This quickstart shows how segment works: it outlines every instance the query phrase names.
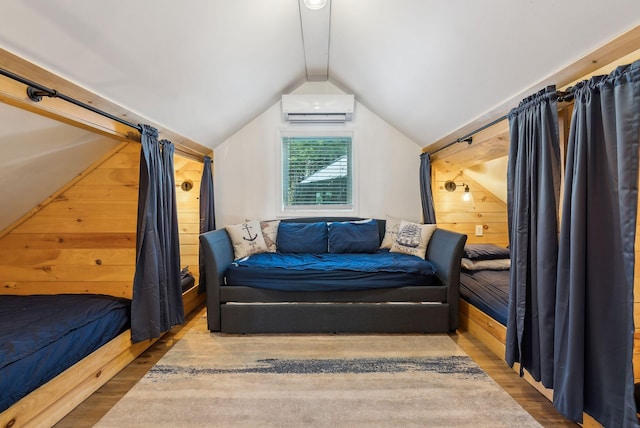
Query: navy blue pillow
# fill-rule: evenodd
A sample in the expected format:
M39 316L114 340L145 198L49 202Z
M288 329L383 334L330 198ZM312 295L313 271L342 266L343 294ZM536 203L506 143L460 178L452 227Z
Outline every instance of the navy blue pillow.
M476 261L481 260L507 259L510 258L510 254L509 249L498 246L494 244L467 244L464 248L464 258Z
M333 222L328 224L328 253L373 253L377 251L379 247L379 232L376 220L372 220L367 222Z
M328 247L328 243L327 238L328 234L326 222L304 223L284 222L280 222L277 235L277 251L281 253L327 253Z

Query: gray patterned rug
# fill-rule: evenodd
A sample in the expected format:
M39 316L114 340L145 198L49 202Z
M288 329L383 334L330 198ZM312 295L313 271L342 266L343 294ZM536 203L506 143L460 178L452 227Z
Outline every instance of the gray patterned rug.
M302 426L340 427L373 426L477 427L540 427L538 423L489 377L447 335L278 335L238 336L209 334L204 317L105 416L96 427L271 427Z

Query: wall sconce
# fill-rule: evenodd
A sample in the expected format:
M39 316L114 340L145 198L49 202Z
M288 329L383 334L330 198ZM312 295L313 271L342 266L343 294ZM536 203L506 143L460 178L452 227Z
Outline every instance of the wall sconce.
M463 202L473 204L475 207L473 196L470 190L468 185L464 183L459 184L459 185L452 181L449 180L444 183L444 188L449 192L453 192L460 186L464 187L464 191L461 198Z

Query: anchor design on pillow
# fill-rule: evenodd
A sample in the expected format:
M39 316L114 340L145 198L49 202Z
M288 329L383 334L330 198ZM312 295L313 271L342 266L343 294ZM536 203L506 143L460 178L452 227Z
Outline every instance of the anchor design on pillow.
M255 236L251 236L251 226L249 226L246 222L243 226L243 229L247 232L247 236L249 237L242 236L245 241L251 241L249 242L255 241L258 236L256 232Z

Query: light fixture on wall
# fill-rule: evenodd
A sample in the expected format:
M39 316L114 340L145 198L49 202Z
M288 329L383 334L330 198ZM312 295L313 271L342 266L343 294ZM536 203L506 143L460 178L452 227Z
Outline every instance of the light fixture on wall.
M468 185L464 185L464 192L462 196L462 200L465 202L473 202L473 197L472 193L471 193Z
M304 0L304 3L306 7L312 10L317 10L321 9L326 5L327 1L328 0Z
M464 189L464 191L461 198L463 202L468 203L474 204L473 194L471 193L468 185L464 183L458 184L450 180L449 180L444 183L444 188L449 192L454 192L458 186L462 186Z

